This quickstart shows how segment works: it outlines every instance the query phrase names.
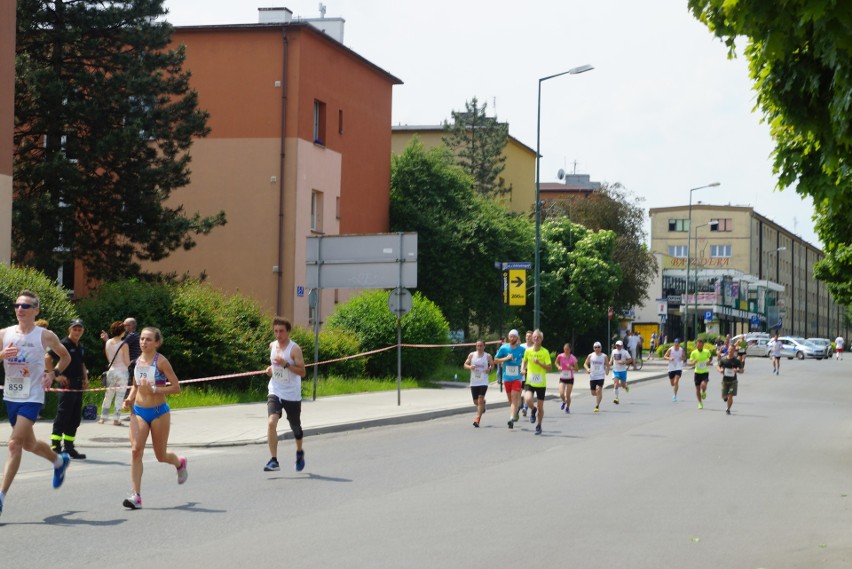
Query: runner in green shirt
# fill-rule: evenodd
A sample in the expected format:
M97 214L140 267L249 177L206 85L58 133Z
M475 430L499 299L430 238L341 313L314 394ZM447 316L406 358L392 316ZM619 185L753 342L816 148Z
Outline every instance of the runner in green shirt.
M696 340L696 349L692 351L689 357L688 364L695 367L694 379L696 394L699 409L703 409L703 400L706 399L706 391L709 378L709 371L713 356L713 350L704 347L704 339L700 338Z
M536 423L535 434L540 435L542 431L542 424L546 386L546 372L552 368L551 356L548 350L542 347L543 335L540 330L534 330L532 337L534 345L525 351L522 364L522 373L526 373L526 381L524 389L524 401L531 410L530 417L530 423ZM533 393L536 397L536 407L533 406Z

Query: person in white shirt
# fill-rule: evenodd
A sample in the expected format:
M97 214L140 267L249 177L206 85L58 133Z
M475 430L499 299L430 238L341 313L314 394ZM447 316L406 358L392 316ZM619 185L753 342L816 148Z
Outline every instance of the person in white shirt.
M680 339L676 338L673 345L665 352L664 358L668 363L668 374L673 391L672 401L677 401L677 396L680 379L682 375L683 366L685 358L683 349L680 344Z
M589 373L591 394L596 398L596 404L593 412L598 412L602 398L602 393L604 382L609 371L609 360L606 355L602 351L602 346L600 342L595 342L593 347L594 351L585 358L584 369Z
M489 375L494 366L493 358L490 353L485 352L485 345L483 340L477 340L475 345L476 350L470 353L464 363L464 368L470 371L470 386L473 402L477 410L475 418L472 425L477 428L480 426L480 420L486 409L485 395L488 389Z
M775 335L771 342L770 353L773 369L773 374L780 375L780 364L782 353L782 349L783 345L778 336L777 331Z
M619 404L619 386L624 387L625 392L629 394L629 388L627 385L627 371L628 367L633 361L630 352L624 349L623 342L619 340L616 343L610 359L610 366L613 371L614 404Z
M843 354L845 343L843 336L838 336L835 341L836 359L839 361L843 359Z

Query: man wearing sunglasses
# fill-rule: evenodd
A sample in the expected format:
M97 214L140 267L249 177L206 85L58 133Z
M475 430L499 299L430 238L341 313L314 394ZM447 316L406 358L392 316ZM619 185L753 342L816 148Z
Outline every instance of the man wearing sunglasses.
M35 325L35 319L39 312L39 299L35 293L23 290L13 305L18 324L0 330L0 357L3 361L5 375L4 388L4 398L8 417L13 430L8 445L8 457L4 467L3 480L0 486L0 514L7 494L19 467L24 449L49 461L54 465L53 487L58 488L62 485L70 459L69 455L55 453L47 442L36 440L33 427L44 404L45 389L53 383L57 375L61 376L71 362L71 356L53 332ZM52 372L45 372L45 355L51 350L60 358Z

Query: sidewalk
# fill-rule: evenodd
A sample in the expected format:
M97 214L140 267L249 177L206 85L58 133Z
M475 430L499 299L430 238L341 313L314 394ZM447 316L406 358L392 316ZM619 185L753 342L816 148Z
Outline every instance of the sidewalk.
M397 405L397 391L377 392L319 398L315 401L303 400L302 411L302 423L306 436L379 426L423 421L451 415L468 414L473 418L474 410L465 374L465 381L443 383L443 388L402 390L401 405ZM211 407L178 409L172 411L169 447L214 447L256 444L266 444L266 402ZM121 427L113 426L111 420L102 426L93 421L83 421L77 434L76 446L83 452L99 447L123 447L129 445L127 421L123 421ZM641 371L628 371L628 384L667 377L665 361L653 360L646 363ZM588 375L582 371L576 377L572 398L576 405L589 404L584 400L591 397L588 385ZM508 407L506 396L494 382L489 388L487 396L489 410ZM547 379L547 401L558 400L558 373L549 373ZM39 421L34 428L38 440L49 441L52 427L52 421ZM286 421L279 422L279 431L281 440L292 436ZM9 429L8 422L0 437L0 445L7 445ZM611 389L611 377L604 386Z

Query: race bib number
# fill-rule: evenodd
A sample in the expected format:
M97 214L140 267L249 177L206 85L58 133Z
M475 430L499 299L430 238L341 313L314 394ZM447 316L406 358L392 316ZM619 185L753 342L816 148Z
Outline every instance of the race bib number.
M727 378L732 378L736 377L736 370L733 368L724 368L723 375Z
M519 367L516 365L507 365L505 368L505 375L514 377L519 375Z
M545 382L544 377L542 374L530 374L529 378L528 379L528 383L532 385L539 385L544 383Z
M593 362L591 366L592 370L595 372L602 372L604 368L604 364L601 362Z
M572 370L562 370L560 373L560 378L563 379L573 379L573 374Z
M30 396L31 386L31 378L29 372L29 368L25 365L13 365L11 371L6 377L4 398L11 400L22 400L26 399Z
M285 383L289 383L290 379L289 373L285 373L286 369L282 366L274 365L272 367L272 376L274 380L280 382Z
M699 370L707 370L708 365L708 361L700 361L696 363L696 369Z
M135 371L136 381L137 385L142 385L147 384L151 385L155 384L155 370L153 366L139 367L137 366Z
M474 371L472 375L473 381L476 382L482 382L487 380L487 376L485 372L479 371Z

